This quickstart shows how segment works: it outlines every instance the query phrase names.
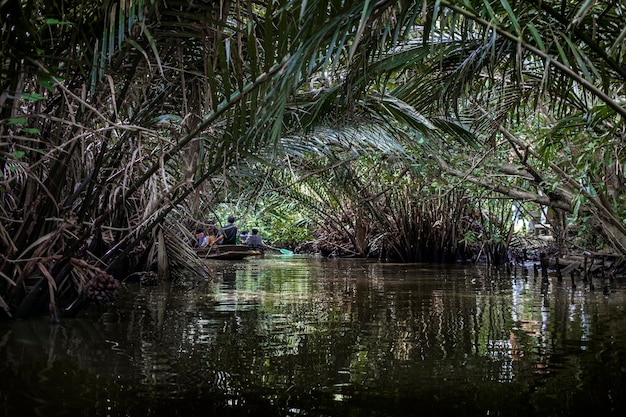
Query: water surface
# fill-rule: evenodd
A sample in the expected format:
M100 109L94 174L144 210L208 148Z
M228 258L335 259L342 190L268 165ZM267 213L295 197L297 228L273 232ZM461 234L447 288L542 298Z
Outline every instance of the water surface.
M64 319L60 325L50 325L46 319L0 324L0 416L50 416L73 415L106 416L418 416L441 415L478 416L528 416L623 415L626 408L626 327L625 294L621 281L611 282L609 295L578 282L576 289L551 277L548 285L528 274L471 266L446 267L418 264L395 264L358 260L329 260L302 256L270 256L242 261L211 261L207 273L150 286L126 283L115 303L91 308L75 319Z

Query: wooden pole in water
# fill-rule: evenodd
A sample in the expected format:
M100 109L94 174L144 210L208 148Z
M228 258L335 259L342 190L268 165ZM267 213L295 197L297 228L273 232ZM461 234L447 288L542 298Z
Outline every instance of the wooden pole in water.
M545 252L541 252L540 255L540 261L542 273L543 282L547 282L548 280L548 274L549 258Z

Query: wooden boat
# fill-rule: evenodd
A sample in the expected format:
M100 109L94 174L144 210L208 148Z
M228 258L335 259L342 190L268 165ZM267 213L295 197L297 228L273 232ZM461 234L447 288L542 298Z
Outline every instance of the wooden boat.
M262 254L258 251L240 252L242 251L226 251L228 252L223 252L209 253L205 255L201 255L201 259L210 259L231 260L241 260L251 256L257 256Z
M261 251L252 250L245 245L231 244L226 244L222 245L217 245L216 247L208 248L197 248L196 252L201 258L206 259L241 260L251 256L257 256L262 255Z
M223 252L247 252L252 250L246 245L242 244L223 244L221 245L217 245L217 250Z

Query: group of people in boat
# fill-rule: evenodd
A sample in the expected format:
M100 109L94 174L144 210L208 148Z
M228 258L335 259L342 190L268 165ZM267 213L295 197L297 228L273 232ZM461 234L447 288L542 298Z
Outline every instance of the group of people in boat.
M263 239L258 233L258 228L252 228L250 235L246 229L238 235L238 228L235 224L235 219L232 215L227 218L227 225L221 228L216 225L213 221L209 221L206 228L200 226L196 231L195 237L197 245L201 247L215 247L219 245L231 244L235 244L239 243L247 245L251 249L263 252L267 246L263 243Z

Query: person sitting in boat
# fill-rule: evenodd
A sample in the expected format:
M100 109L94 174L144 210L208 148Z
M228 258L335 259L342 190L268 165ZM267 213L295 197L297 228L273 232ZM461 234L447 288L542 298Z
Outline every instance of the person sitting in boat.
M237 226L234 224L235 220L234 216L229 216L227 220L228 224L220 231L218 238L221 237L219 244L236 244L237 236Z
M219 234L219 229L215 226L214 222L210 221L207 228L204 232L204 244L201 244L202 247L212 247L218 244L223 240L224 236Z
M247 236L247 244L250 249L259 251L264 252L266 246L263 242L262 236L258 235L258 229L254 227L251 231L252 234Z
M247 244L247 239L249 235L247 230L244 230L240 233L239 237L239 241L243 244Z
M201 227L200 227L196 229L195 238L196 239L195 241L196 245L198 245L202 247L205 239L205 229Z

